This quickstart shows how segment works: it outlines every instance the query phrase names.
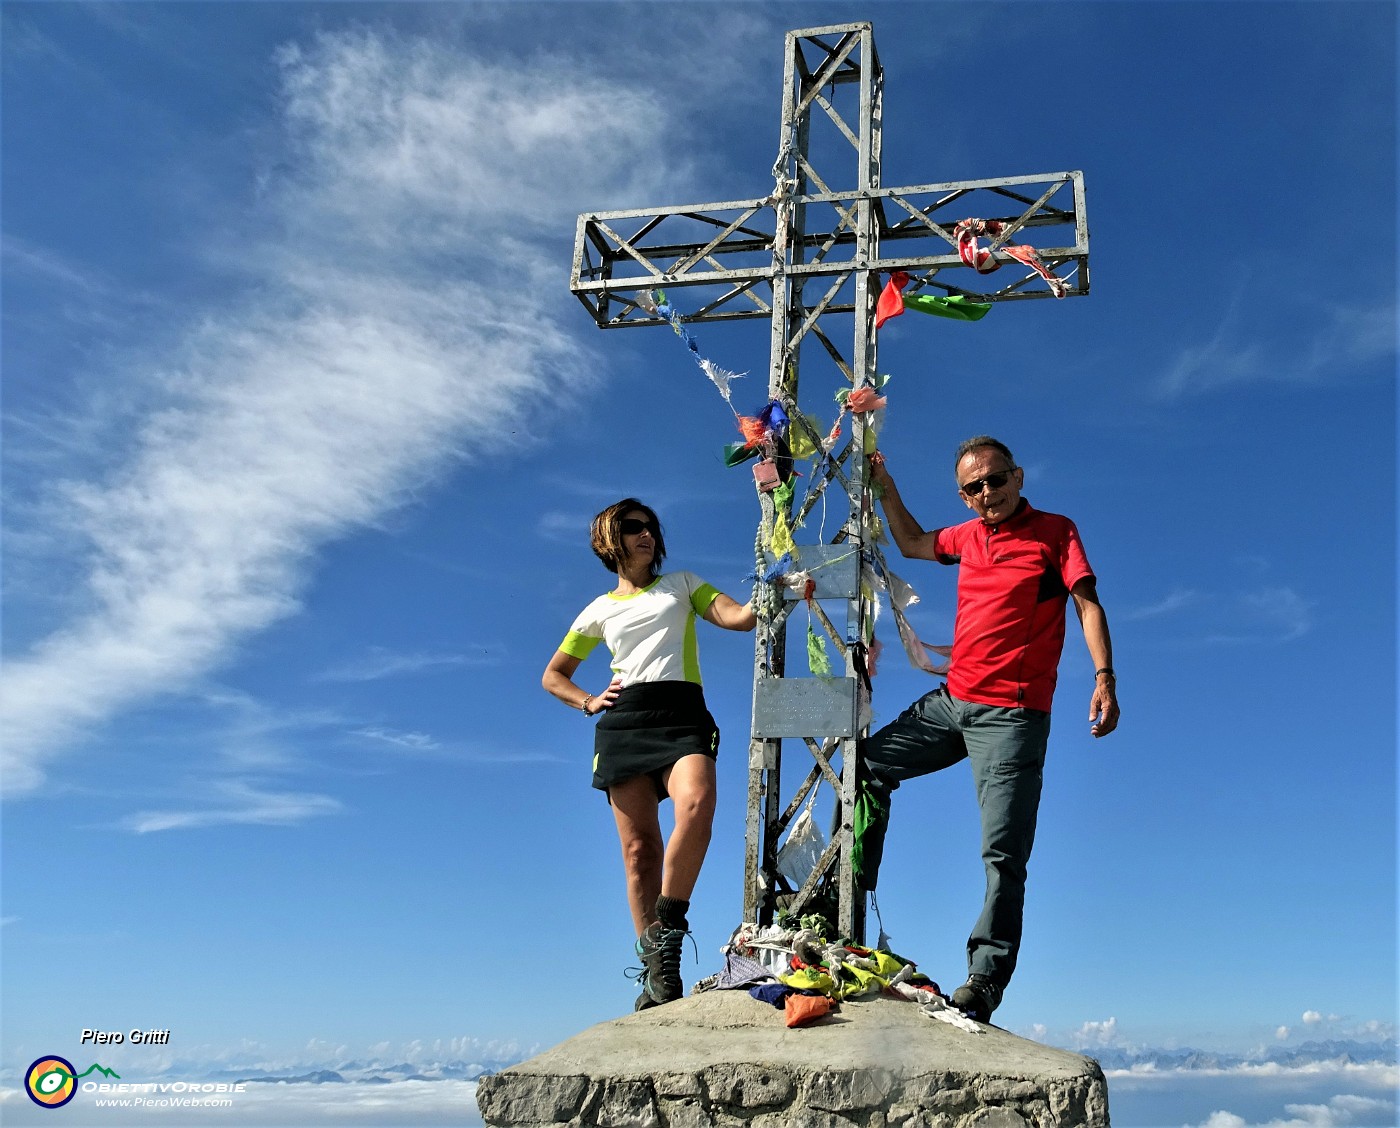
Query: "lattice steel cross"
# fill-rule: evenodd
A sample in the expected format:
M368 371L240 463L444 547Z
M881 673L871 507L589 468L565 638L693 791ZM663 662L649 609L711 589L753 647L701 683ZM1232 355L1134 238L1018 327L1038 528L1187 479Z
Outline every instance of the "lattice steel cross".
M795 30L786 35L781 134L772 192L765 198L581 215L578 224L570 286L602 329L670 324L649 294L664 288L687 324L766 317L772 322L768 389L798 425L799 346L810 334L851 389L872 387L876 371L875 311L880 273L909 272L915 285L986 303L1053 296L1043 277L999 249L1024 229L1069 229L1072 245L1036 249L1073 296L1088 293L1088 231L1081 172L888 188L880 187L883 78L869 22ZM844 677L786 678L786 622L800 594L760 580L754 591L760 618L756 641L743 904L744 920L767 924L780 904L798 913L821 894L835 903L841 935L863 939L866 899L856 887L850 862L856 793L855 742L869 725L869 692L862 656L872 626L872 593L860 578L881 556L871 532L865 460L867 416L852 415L852 440L828 458L791 523L795 531L822 490L835 480L847 497L846 516L833 544L798 547L799 566L817 582L810 605L845 661ZM796 890L777 870L778 843L815 787L835 792L831 838L816 866ZM994 274L970 271L959 255L954 226L968 216L1002 224L990 245L993 262L1015 268L1001 288L988 291L955 284L945 271L981 287ZM810 768L786 805L781 802L782 742L799 737L812 755ZM853 150L856 154L856 187L834 191L817 165ZM847 361L821 323L837 315L854 315L852 360ZM761 491L760 541L771 532L775 515L773 495ZM838 629L821 608L821 600L846 602L845 629Z

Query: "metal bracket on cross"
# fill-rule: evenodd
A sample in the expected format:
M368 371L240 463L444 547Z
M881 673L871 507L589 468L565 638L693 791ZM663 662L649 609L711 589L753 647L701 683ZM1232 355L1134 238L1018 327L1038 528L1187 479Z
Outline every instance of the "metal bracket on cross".
M1083 175L1076 171L886 188L880 185L883 76L869 22L790 31L786 36L780 142L771 191L764 197L632 211L597 211L578 217L570 287L602 329L671 324L676 315L685 325L760 318L771 321L768 392L804 428L798 400L801 344L809 336L819 343L834 382L855 392L876 387L876 311L883 275L908 274L909 297L926 292L963 303L994 303L1089 293L1089 242ZM811 592L795 593L759 578L755 604L762 609L756 639L742 919L766 925L780 908L797 914L818 907L834 912L841 936L864 940L866 897L856 888L851 863L856 791L856 743L870 724L870 692L863 659L873 622L873 594L861 575L876 559L866 467L870 414L852 412L850 442L828 453L803 499L761 491L760 550L777 519L796 532L834 481L845 500L832 543L794 546L799 565L816 581ZM798 883L778 871L780 840L816 788L832 792L832 833L814 868ZM789 677L786 650L790 612L804 596L845 665L840 677ZM799 739L810 756L798 757L802 779L790 801L782 802L783 741ZM852 315L853 335L849 360L825 329L837 315ZM855 150L855 187L835 190L834 164ZM822 601L845 605L844 622L820 609ZM660 288L675 305L663 311L649 295ZM760 551L757 575L775 563Z

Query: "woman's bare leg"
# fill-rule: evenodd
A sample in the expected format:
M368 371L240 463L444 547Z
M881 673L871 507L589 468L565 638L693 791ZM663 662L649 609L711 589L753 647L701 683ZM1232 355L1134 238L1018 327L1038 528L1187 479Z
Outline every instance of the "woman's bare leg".
M659 820L659 803L653 778L643 775L614 785L608 790L621 845L629 907L638 937L656 918L655 903L662 890L663 863L666 855Z
M663 782L675 806L675 826L665 850L661 884L658 892L672 898L689 901L710 843L716 800L716 780L715 759L703 754L693 754L681 758L663 774Z

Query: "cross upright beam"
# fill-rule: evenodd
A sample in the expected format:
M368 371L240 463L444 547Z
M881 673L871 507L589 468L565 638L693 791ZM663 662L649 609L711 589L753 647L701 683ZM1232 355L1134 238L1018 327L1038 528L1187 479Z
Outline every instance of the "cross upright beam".
M781 126L773 190L763 197L632 211L592 212L579 216L570 286L602 329L670 324L654 292L684 295L684 323L766 318L771 321L768 396L782 404L796 427L812 430L799 408L799 365L808 336L820 345L816 360L853 391L876 385L875 313L881 273L907 272L917 288L989 303L1052 297L1046 277L1001 249L1022 231L1061 237L1061 245L1035 248L1068 296L1088 294L1088 231L1082 173L1072 172L884 188L880 183L884 82L870 22L794 30L786 35ZM759 544L768 549L780 520L799 532L818 499L834 483L842 500L840 526L826 543L797 545L794 565L812 578L807 594L761 580L755 585L756 631L743 905L744 920L766 925L780 907L796 914L819 906L834 911L839 934L859 941L864 937L866 898L856 886L851 864L856 792L856 742L870 724L870 686L865 659L873 634L875 576L885 570L866 477L866 455L873 445L869 415L852 414L850 441L820 458L804 499L761 492ZM833 801L830 840L806 879L792 882L777 870L779 843L804 805L829 790ZM834 643L844 666L841 677L789 677L786 650L789 619L805 594L810 614ZM992 241L970 271L955 228L964 216L987 220ZM783 741L800 740L802 777L784 803ZM854 319L849 355L825 326L842 314ZM855 156L854 187L836 189L835 162ZM772 552L758 552L758 573L775 561ZM845 615L829 615L822 605L843 603ZM993 276L993 263L1013 270Z

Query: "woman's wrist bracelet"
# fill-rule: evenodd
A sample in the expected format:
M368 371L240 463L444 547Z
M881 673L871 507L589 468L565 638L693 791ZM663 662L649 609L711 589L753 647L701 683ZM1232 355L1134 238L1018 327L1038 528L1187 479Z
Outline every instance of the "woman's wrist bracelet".
M582 712L587 716L592 716L589 712L589 705L594 699L593 695L586 695L579 707Z

